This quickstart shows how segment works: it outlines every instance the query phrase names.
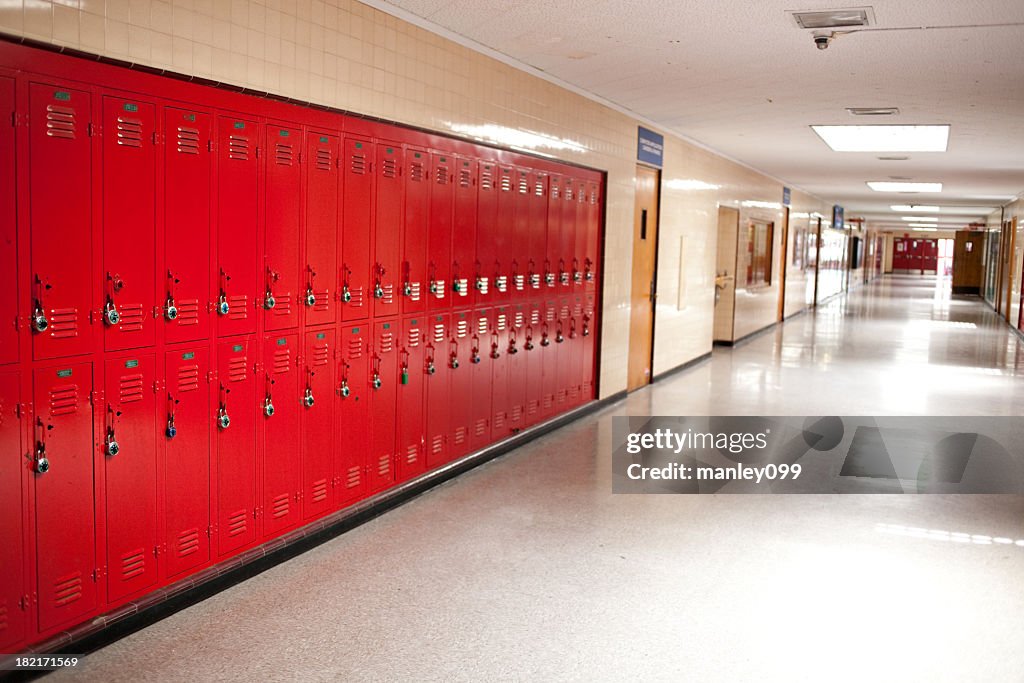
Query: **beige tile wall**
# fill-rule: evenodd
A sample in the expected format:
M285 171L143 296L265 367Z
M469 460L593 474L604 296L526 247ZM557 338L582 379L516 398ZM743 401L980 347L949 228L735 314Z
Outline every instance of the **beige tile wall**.
M536 151L608 171L606 259L602 342L601 395L606 396L626 388L626 377L636 121L625 115L353 0L7 0L0 2L0 31L117 58L442 131L482 125L535 133L572 144L566 149L541 148ZM715 231L718 203L740 206L749 201L781 202L782 184L678 139L668 136L664 179L655 372L661 372L711 349ZM757 326L777 303L769 293L743 311ZM672 180L698 180L716 189L688 189Z

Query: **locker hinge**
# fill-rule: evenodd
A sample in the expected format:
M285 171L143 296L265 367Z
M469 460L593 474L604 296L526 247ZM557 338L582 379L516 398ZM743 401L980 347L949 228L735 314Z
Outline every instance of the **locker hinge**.
M261 147L257 146L255 148L255 157L258 159L260 156L260 148Z
M208 538L212 538L214 531L214 527L212 526L208 526L206 533L208 537Z
M303 155L301 151L300 151L297 156L297 162L300 166L301 165L303 161Z
M153 393L159 393L163 387L163 382L158 379L153 382Z
M96 125L94 123L90 122L87 127L88 135L90 137L98 136L99 132Z
M213 382L217 380L218 376L217 371L213 370L208 373L208 382Z
M92 574L93 581L98 582L105 572L105 568L101 567L97 567Z
M97 391L89 391L89 402L91 406L95 406L101 400L97 395Z
M254 519L258 518L260 515L262 511L261 507L255 507L253 511L253 515Z
M24 418L27 413L27 408L26 404L22 403L15 404L15 413L16 417L20 420Z
M208 145L208 151L212 153L214 150L214 145L213 140L208 140L207 147Z
M23 594L19 599L19 607L24 611L28 610L30 606L31 602L31 597L27 594Z

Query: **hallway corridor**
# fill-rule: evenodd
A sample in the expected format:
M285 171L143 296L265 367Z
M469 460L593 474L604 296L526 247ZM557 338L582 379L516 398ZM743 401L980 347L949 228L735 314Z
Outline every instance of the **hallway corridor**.
M52 678L103 681L165 680L444 681L456 680L1019 681L1024 664L1024 499L1012 496L964 495L629 496L611 494L612 415L746 414L1017 415L1024 413L1023 344L982 302L949 297L947 281L897 275L866 286L733 349L715 349L714 357L437 488L402 507L87 657L75 671L56 672Z

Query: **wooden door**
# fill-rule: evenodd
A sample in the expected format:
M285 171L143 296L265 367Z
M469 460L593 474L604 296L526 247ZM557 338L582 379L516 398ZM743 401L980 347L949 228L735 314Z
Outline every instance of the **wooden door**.
M631 391L650 383L651 377L653 346L657 245L658 213L660 174L657 170L637 165L632 272L631 314L627 390Z
M779 271L780 275L780 281L777 320L781 323L785 318L786 283L787 269L787 257L789 245L790 207L785 207L782 227L781 246L781 258Z

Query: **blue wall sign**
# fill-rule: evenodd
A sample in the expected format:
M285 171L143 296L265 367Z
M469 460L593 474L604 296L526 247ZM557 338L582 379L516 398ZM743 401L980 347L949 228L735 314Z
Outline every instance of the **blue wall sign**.
M638 161L653 165L661 169L663 163L664 141L663 136L643 127L638 127L638 140L637 157Z
M843 207L838 205L833 205L833 223L832 227L838 229L844 229L844 211Z
M783 206L790 206L791 202L791 190L787 187L783 187L783 196L782 200Z

